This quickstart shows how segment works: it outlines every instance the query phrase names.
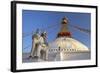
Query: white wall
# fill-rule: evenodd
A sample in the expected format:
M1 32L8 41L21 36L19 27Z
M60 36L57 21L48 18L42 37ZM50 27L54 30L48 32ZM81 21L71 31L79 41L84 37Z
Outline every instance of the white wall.
M10 1L12 0L0 0L0 73L10 73ZM98 73L100 72L100 68L99 70L100 67L97 68L88 68L74 69L59 70L45 71L39 71L35 73L48 73L46 72L51 73L53 72L58 73ZM71 3L75 4L79 4L94 5L99 5L100 8L99 2L98 1L100 0L32 0L35 1L39 1L44 2L42 1L49 2L66 3L70 4ZM100 49L99 47L98 50L100 52ZM99 56L100 56L100 54L99 52ZM100 59L99 57L99 61L100 61ZM100 38L100 33L99 36ZM99 12L100 13L100 9ZM100 14L98 15L100 16ZM32 71L31 73L33 73ZM100 32L100 29L99 30Z

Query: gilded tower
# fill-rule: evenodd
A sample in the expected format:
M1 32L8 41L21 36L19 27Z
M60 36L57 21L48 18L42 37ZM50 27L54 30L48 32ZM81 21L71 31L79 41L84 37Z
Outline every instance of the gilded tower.
M58 33L57 37L63 37L63 36L67 37L71 37L71 34L68 29L68 20L65 16L64 18L62 18L61 24L61 28L59 33Z

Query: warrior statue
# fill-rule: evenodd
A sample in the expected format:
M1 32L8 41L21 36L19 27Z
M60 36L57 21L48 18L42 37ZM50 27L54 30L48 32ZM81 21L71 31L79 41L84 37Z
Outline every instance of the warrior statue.
M48 58L48 48L47 41L46 40L47 36L46 32L44 32L40 34L39 30L38 28L35 34L33 34L32 39L32 48L31 52L30 57L35 58L44 59L42 60L47 60Z

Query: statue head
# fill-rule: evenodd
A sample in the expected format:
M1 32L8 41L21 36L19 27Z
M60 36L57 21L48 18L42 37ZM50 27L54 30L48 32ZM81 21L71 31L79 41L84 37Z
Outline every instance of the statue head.
M46 31L45 31L41 33L41 35L44 39L48 36L47 35Z

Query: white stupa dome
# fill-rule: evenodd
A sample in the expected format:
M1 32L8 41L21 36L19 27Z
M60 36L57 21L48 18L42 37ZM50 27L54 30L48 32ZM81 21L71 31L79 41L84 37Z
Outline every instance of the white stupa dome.
M54 59L59 61L60 60L74 59L76 58L76 59L81 57L81 58L87 55L85 53L89 52L89 48L82 43L72 38L66 37L60 37L56 39L54 39L56 40L50 43L49 44L49 52L52 56L54 53L57 54L52 57L53 61Z
M80 52L85 51L89 51L88 47L86 46L82 43L72 38L66 37L61 37L59 38L58 38L54 41L50 43L49 44L49 48L54 49L58 49L56 48L60 49L59 48L66 51L67 52L77 52L82 51Z

